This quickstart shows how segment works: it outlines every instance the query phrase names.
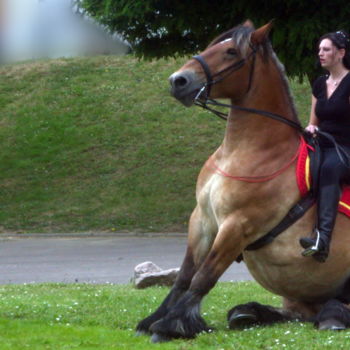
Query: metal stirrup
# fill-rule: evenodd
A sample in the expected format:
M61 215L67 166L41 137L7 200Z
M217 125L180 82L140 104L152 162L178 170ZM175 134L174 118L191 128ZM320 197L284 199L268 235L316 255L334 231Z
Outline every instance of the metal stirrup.
M316 235L316 243L312 246L304 250L302 253L303 256L311 256L318 252L319 252L320 234L318 229L315 229Z

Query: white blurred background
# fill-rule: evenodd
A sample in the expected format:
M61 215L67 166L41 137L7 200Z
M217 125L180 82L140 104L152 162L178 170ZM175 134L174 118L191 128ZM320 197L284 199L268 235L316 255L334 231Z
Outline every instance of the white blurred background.
M75 0L0 0L0 61L5 62L42 58L52 58L102 54L126 54L129 50L129 46L116 35L112 35L83 14Z

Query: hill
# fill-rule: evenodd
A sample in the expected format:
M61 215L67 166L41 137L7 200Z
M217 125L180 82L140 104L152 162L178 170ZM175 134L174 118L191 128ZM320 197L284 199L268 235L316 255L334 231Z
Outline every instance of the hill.
M198 172L202 164L221 142L224 130L224 122L197 108L186 109L169 96L168 76L182 65L184 60L140 61L132 56L116 57L101 57L65 59L24 63L0 67L0 232L60 232L136 230L145 231L184 231L194 204L195 183ZM298 109L306 116L310 93L307 84L292 83Z

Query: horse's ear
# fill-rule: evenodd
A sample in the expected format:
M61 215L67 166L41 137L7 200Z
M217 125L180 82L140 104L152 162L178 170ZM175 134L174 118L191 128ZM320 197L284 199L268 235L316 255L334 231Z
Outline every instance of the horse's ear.
M247 19L242 25L242 26L252 28L254 29L254 25L252 21L249 19Z
M251 43L254 44L260 44L267 40L270 31L271 31L273 24L273 20L270 21L270 22L259 28L252 33L251 38Z

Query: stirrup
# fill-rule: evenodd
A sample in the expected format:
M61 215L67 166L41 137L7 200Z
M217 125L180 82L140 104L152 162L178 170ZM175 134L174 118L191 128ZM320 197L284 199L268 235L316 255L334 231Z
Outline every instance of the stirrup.
M315 244L310 247L309 247L302 252L301 254L306 257L311 256L320 251L320 234L318 230L319 229L315 229L316 237Z

